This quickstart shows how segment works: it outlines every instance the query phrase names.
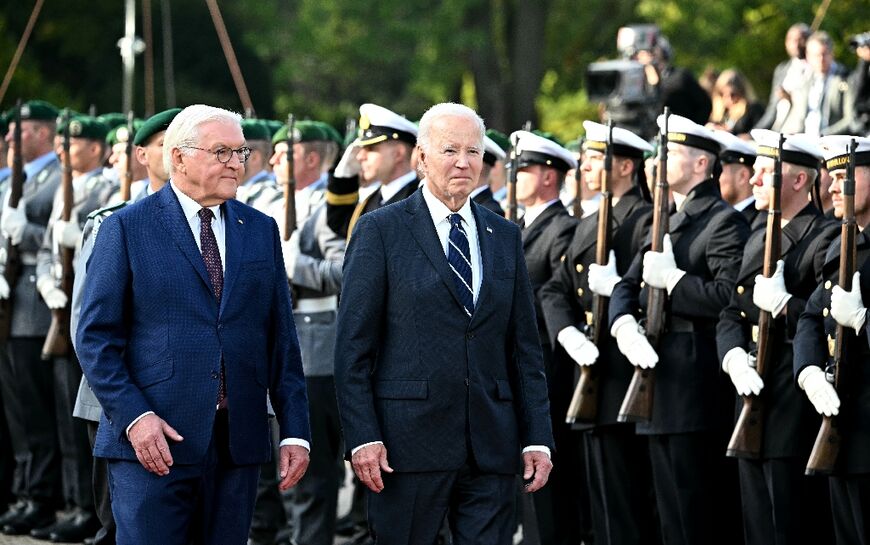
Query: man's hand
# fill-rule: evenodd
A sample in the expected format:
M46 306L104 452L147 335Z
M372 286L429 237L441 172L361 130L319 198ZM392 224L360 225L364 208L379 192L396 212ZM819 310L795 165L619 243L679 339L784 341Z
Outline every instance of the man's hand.
M524 490L529 493L539 490L547 483L549 475L553 467L550 457L547 453L539 451L529 451L522 454L524 467L523 478L526 483L524 486Z
M756 363L756 358L747 353L742 347L734 347L727 352L723 359L722 367L725 373L729 375L737 393L743 396L747 396L751 394L758 395L764 386L764 382L758 373L755 367Z
M140 462L145 469L157 475L164 476L169 473L169 467L173 465L173 460L165 436L176 442L182 441L183 437L161 418L154 414L150 414L143 417L129 430L128 437Z
M279 475L281 480L279 483L279 490L285 491L296 485L303 476L306 471L309 464L309 450L299 445L285 445L280 447L280 456Z
M753 292L753 302L757 307L770 313L774 317L779 316L792 296L786 289L783 273L784 262L781 259L777 261L775 272L768 278L758 274L755 278L755 286Z
M24 205L24 200L22 199L17 208L13 208L7 205L3 208L2 216L0 216L0 229L6 236L10 238L13 245L19 244L23 237L24 231L28 222Z
M586 366L594 364L599 356L599 350L589 339L574 326L569 326L560 331L557 337L557 341L561 344L569 356L580 366Z
M840 326L853 328L858 335L865 322L867 311L862 299L860 283L860 272L856 271L853 276L852 285L852 289L848 292L844 290L839 286L834 286L832 290L830 311L831 315Z
M4 300L9 298L10 292L10 287L4 276L0 274L0 300Z
M352 465L355 473L362 483L375 493L378 493L383 490L384 486L381 474L381 470L391 474L393 470L389 465L387 458L387 451L383 444L377 443L362 447L352 455Z
M299 236L300 229L296 228L287 241L282 241L283 258L285 267L286 275L288 279L292 280L295 268L295 265L300 252L299 243Z
M593 263L588 266L588 284L591 291L599 296L610 297L615 286L621 279L617 272L616 265L616 259L614 251L610 250L608 262L604 265L600 265Z
M663 240L662 252L646 251L643 257L643 271L642 276L644 281L651 287L661 289L667 289L669 294L678 282L687 273L676 266L670 235L666 234Z
M77 245L82 233L78 225L75 221L65 221L61 219L57 219L54 224L53 229L53 236L56 244L65 248L74 249Z
M358 175L361 170L361 166L356 156L360 148L358 139L356 140L347 147L342 156L334 171L335 177L348 178Z
M632 365L645 369L654 368L658 361L658 356L654 349L649 342L645 335L640 332L638 323L634 317L630 315L624 315L615 320L611 332L612 336L616 338L618 347L620 351L629 361Z
M66 293L55 285L54 279L49 274L44 274L37 280L37 289L43 298L49 309L61 309L67 306L68 299Z
M811 365L803 369L798 376L798 384L805 392L808 398L818 413L824 416L837 416L840 404L840 400L835 388L828 381L825 373L821 368Z

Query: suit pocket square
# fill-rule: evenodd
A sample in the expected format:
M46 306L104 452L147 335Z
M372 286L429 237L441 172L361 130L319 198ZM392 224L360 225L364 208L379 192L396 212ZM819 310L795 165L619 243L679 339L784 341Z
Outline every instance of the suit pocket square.
M428 399L428 380L381 380L374 383L374 392L376 398L383 399Z

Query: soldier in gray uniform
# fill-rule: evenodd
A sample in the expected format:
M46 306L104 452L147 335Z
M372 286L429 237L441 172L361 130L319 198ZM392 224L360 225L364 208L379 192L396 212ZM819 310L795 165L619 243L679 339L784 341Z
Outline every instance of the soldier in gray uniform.
M69 222L61 219L64 198L62 188L56 192L52 211L42 245L37 255L37 288L49 309L62 309L68 305L68 296L60 287L62 272L61 249L77 250L82 228L90 212L102 206L115 189L115 183L103 175L103 164L107 153L106 138L109 128L94 117L78 116L71 119L68 124L70 139L69 161L72 172L73 205ZM76 542L92 535L99 526L95 512L91 481L92 456L84 423L73 420L72 411L82 371L72 351L53 358L54 378L54 394L58 435L61 457L61 470L66 513L56 523L40 528L34 528L30 533L34 538L65 542ZM66 128L62 124L57 128L60 136ZM60 145L58 151L64 162L64 151Z
M2 199L3 207L0 229L9 242L18 247L21 260L20 274L12 287L0 279L0 297L12 296L11 332L5 348L8 358L0 372L4 405L16 460L16 491L18 500L0 519L3 532L9 534L27 534L34 528L51 524L54 520L60 480L60 461L56 431L52 369L41 361L41 350L51 319L49 311L36 288L36 256L44 238L53 203L54 195L60 183L60 165L54 149L57 109L44 101L29 101L21 107L21 151L26 179L23 186L22 199L14 209L8 205L8 185ZM5 139L12 146L13 122Z
M0 509L4 510L13 498L12 489L12 483L15 464L15 460L5 414L2 409L3 405L2 389L0 389ZM11 174L11 169L7 162L7 155L8 147L4 138L7 132L8 125L5 114L0 112L0 194L4 193ZM0 344L0 369L7 367L9 363L3 363L6 358L5 344Z
M275 188L275 177L271 170L269 162L272 150L270 131L262 120L246 119L241 123L247 146L253 151L245 165L245 172L242 185L237 190L237 199L246 204L251 205L263 195L263 193Z
M147 120L136 130L133 142L137 162L145 167L148 185L132 198L132 203L158 191L165 185L169 177L162 160L162 148L163 136L167 127L181 109L174 108L156 114ZM87 262L92 252L102 220L129 204L123 202L97 210L89 215L82 232L81 249L75 261L75 279L72 297L70 331L74 340L78 322L85 279ZM115 528L108 488L106 458L94 458L92 483L96 505L96 513L101 525L92 542L98 545L115 544ZM101 414L102 409L84 377L81 377L72 416L86 421L89 441L92 448Z

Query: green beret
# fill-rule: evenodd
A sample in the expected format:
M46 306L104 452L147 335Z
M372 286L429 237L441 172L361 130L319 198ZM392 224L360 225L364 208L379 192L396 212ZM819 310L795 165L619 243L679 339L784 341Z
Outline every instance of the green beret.
M304 120L302 121L297 121L294 126L294 135L293 142L298 143L314 141L330 141L331 139L325 130L317 122L313 121ZM283 127L276 132L272 139L272 145L288 140L288 131L286 123Z
M314 121L314 123L318 124L322 129L327 136L328 136L328 140L332 141L341 146L343 145L344 139L338 131L331 125L327 123L320 121Z
M242 122L242 128L244 136L248 141L269 141L271 134L269 129L262 120L254 119L244 119Z
M274 120L262 120L265 124L269 130L270 138L274 136L280 129L286 125L286 123L280 121Z
M21 120L47 121L56 121L60 112L54 105L42 100L31 100L22 104L21 109ZM8 123L15 119L15 107L13 107L6 112Z
M183 110L180 108L173 108L158 113L145 120L140 128L136 132L133 144L137 146L144 146L149 139L155 134L166 130L177 114Z
M578 138L567 142L564 146L566 150L576 153L580 153L582 148L582 138Z
M116 112L102 114L97 116L96 119L102 122L112 129L117 127L121 125L126 125L127 121L127 115L117 112Z
M0 137L4 136L8 131L8 126L9 120L8 122L7 116L5 112L0 112Z
M109 129L106 124L101 122L94 117L78 115L70 117L68 124L70 138L79 138L103 141L106 139ZM67 127L67 123L59 122L57 128L57 134L62 135Z
M108 132L106 139L108 146L113 146L118 143L126 143L129 139L128 128L125 120L125 123L117 126ZM133 136L135 139L135 134L141 127L144 121L140 119L134 119L133 126Z
M488 129L485 134L492 140L501 148L506 152L510 149L510 141L508 137L504 134L496 130L492 129Z

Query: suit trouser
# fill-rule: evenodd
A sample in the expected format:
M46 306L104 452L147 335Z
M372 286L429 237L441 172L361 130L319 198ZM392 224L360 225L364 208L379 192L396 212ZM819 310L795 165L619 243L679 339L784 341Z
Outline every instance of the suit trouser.
M176 464L171 467L168 475L158 476L149 472L137 461L110 459L108 463L113 512L117 527L116 540L119 545L157 544L162 545L226 545L246 543L255 501L259 469L259 465L237 465L233 463L229 451L227 414L222 409L216 416L211 442L202 463L188 465Z
M7 341L8 368L4 368L3 375L0 379L3 390L4 406L16 461L16 480L15 489L20 496L42 503L53 504L57 501L61 482L58 444L54 404L53 372L52 363L41 360L41 352L44 338L12 338Z
M94 511L94 504L92 470L93 462L92 449L89 445L88 434L85 422L72 416L73 409L82 375L81 369L75 356L54 358L54 378L57 431L61 456L61 468L63 484L63 497L68 507L77 506L87 511Z
M870 474L829 478L834 527L837 545L870 545Z
M312 442L312 450L307 471L297 485L285 495L287 510L290 514L293 542L299 545L332 545L335 531L339 489L341 485L344 472L342 436L334 380L332 376L306 377L309 405L309 414Z
M515 498L516 476L511 474L486 474L467 464L457 471L414 473L382 473L384 488L380 493L367 492L370 530L378 545L434 545L446 515L450 526L454 545L510 545L513 541L516 503Z
M830 542L833 535L831 526L827 486L824 478L804 476L805 459L795 458L761 460L739 459L738 463L746 545L779 545L800 544L813 545Z
M633 424L614 424L598 427L586 432L588 479L592 504L592 518L596 545L657 544L661 542L660 533L655 515L655 503L652 487L652 480L647 437L635 435Z
M94 540L94 545L114 545L116 532L114 518L112 512L111 497L108 478L108 466L106 458L92 457L93 461L93 494L97 517L101 524ZM89 444L93 450L98 428L98 422L86 421Z

